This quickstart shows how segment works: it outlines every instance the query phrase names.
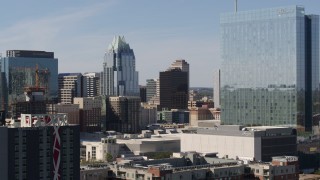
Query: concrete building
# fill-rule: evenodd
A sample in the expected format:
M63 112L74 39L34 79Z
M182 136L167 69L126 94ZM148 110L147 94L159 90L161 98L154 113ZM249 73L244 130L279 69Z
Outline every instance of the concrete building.
M112 170L111 172L110 168L100 165L95 166L91 165L87 167L82 167L80 171L80 180L105 180L111 178L112 178Z
M112 156L109 156L113 158L111 159L114 160L118 157L120 145L116 143L116 139L114 138L108 137L110 138L101 138L101 140L99 141L87 139L82 139L80 143L81 145L81 155L87 161L106 161L108 160L107 157L108 154Z
M171 69L173 70L162 72L160 72L160 105L158 109L158 110L167 109L169 110L174 109L186 109L188 108L189 90L189 78L188 72L181 71L181 69Z
M278 157L272 157L272 162L270 163L252 163L248 165L253 173L255 177L256 178L260 180L271 179L275 179L298 180L299 178L299 165L298 158L295 156L280 156Z
M140 123L140 127L143 129L144 129L149 125L157 123L157 110L156 106L146 105L148 104L143 104L142 106L141 104L140 115L141 113L140 119L141 119Z
M141 130L140 123L140 99L139 97L131 96L121 96L119 97L111 97L107 98L106 117L106 122L107 130L112 130L123 133L136 133L140 131Z
M189 71L190 72L189 64L183 59L178 59L180 60L175 60L171 65L169 68L170 69L181 69L181 71L186 72L188 72L190 75Z
M58 102L64 104L73 104L73 98L77 97L81 97L83 96L82 81L82 74L80 73L61 73L58 75L59 91Z
M198 126L198 121L201 120L213 120L214 118L214 117L211 111L207 108L202 108L202 107L200 108L195 108L189 109L190 116L189 121L190 119L190 125L193 126Z
M112 42L105 53L105 59L103 65L103 70L101 78L101 94L109 96L139 96L138 73L136 70L135 56L133 51L130 47L128 43L126 43L125 38L119 36L115 36Z
M79 153L79 125L69 125L65 114L22 114L20 123L11 122L10 126L0 126L0 133L1 146L0 151L0 169L1 179L11 180L16 179L79 179L80 168Z
M319 15L308 15L303 6L289 6L287 7L280 7L257 10L232 12L222 14L220 17L221 52L222 61L221 72L221 119L224 124L251 125L254 124L270 126L287 126L296 128L300 131L312 131L312 121L314 116L320 113L319 82Z
M151 136L151 138L147 138L127 139L117 139L117 143L120 144L126 145L130 151L136 155L143 155L144 153L157 152L180 152L180 134L161 134L161 136L159 135Z
M146 82L146 94L147 102L151 101L152 99L156 99L155 98L160 96L160 86L159 79L147 79Z
M68 122L71 124L78 124L81 128L80 115L80 111L79 104L50 104L46 107L48 108L52 108L48 111L50 112L59 113L66 113L68 116Z
M15 103L25 99L24 90L25 87L36 86L36 72L39 76L38 82L38 86L44 88L46 93L45 95L45 99L52 100L56 99L58 95L58 59L54 57L54 53L52 52L39 51L17 50L8 50L6 53L6 57L0 57L1 79L0 83L1 95L1 100L2 108L6 111L11 110L7 108L13 103Z
M147 180L166 179L181 179L185 180L200 179L243 179L244 175L244 170L245 166L237 164L237 161L224 159L220 159L215 157L204 157L198 154L194 153L187 153L181 157L176 157L164 159L154 160L139 160L127 162L119 162L109 167L113 172L113 178L122 179L134 180L135 179Z
M101 131L101 120L102 122L101 115L101 111L102 99L99 97L77 97L75 98L74 99L74 104L78 104L80 109L79 121L80 123L80 131L83 132L97 132Z
M83 97L94 97L100 95L100 73L91 72L89 73L84 73L83 76L83 82L82 86L83 92Z
M211 152L217 152L219 157L224 157L236 159L244 159L269 162L267 161L271 161L271 157L276 156L289 156L297 154L297 138L295 130L291 128L258 126L254 127L247 127L235 125L223 125L210 128L198 128L196 134L192 133L185 133L181 135L181 151Z

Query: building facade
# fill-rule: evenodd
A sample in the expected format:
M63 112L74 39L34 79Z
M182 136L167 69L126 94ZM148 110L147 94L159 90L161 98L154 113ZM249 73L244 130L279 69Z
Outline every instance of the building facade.
M160 104L159 100L160 92L160 83L159 79L147 79L146 82L146 99L149 104L158 105Z
M19 102L20 100L25 98L24 92L24 88L30 86L36 86L36 71L39 76L38 82L38 86L45 89L46 99L52 100L57 98L58 94L58 59L54 57L54 52L37 51L17 50L8 50L6 57L2 57L0 58L2 81L1 88L3 92L2 103L5 106L4 109L8 110L8 108L12 103Z
M135 96L139 95L138 74L136 70L135 57L133 50L125 40L124 37L115 36L112 42L109 46L107 52L106 50L103 66L103 70L101 78L101 92L103 95L116 96Z
M79 105L80 112L79 117L80 131L83 132L97 132L101 131L101 123L102 119L101 115L102 111L101 112L102 101L101 97L76 97L78 98L74 98L74 104Z
M265 127L261 126L253 127L248 127L233 125L223 125L210 128L207 127L203 128L198 128L197 133L185 133L181 135L181 151L211 152L217 152L219 157L222 157L255 161L260 161L269 162L273 156L295 156L297 153L297 136L294 129L287 127Z
M174 69L164 72L160 72L160 105L158 110L167 109L169 110L174 109L187 109L188 107L189 91L188 86L189 88L189 83L188 72L184 72L179 69Z
M140 91L140 96L141 102L147 102L146 98L147 100L146 95L146 86L140 86L139 90L140 89L139 93Z
M176 69L181 69L182 72L187 72L188 74L188 85L190 85L190 68L188 62L183 59L177 59L179 60L175 60L171 65L169 68L169 70Z
M73 104L73 98L78 97L82 97L82 74L80 73L61 73L58 75L59 91L58 102L64 104Z
M224 124L244 124L275 125L296 127L300 130L311 131L312 127L312 120L313 116L319 113L319 15L306 15L304 7L298 6L290 6L284 7L222 14L220 19L222 56L223 61L221 79L221 118Z
M5 126L0 127L1 141L2 142L0 150L0 169L1 179L21 179L79 179L80 156L79 151L80 146L79 137L79 125L68 125L65 115L31 114L22 114L21 119L21 127L9 126L11 127Z
M298 180L299 178L299 162L297 157L295 156L275 156L277 157L272 157L272 162L268 163L252 163L248 165L250 167L251 171L254 175L255 179L263 180L268 179L273 179L277 180L277 179Z
M81 143L81 148L82 146L81 153L81 154L86 161L106 161L115 160L119 154L119 149L120 145L116 143L116 140L117 139L109 137L111 138L101 138L101 141L82 140ZM108 160L108 155L110 156Z
M184 72L188 72L190 71L189 66L189 65L184 59L181 59L174 61L171 65L169 69L177 69L177 68Z
M57 113L64 113L68 115L68 123L73 124L79 124L81 127L80 116L80 111L79 104L48 104L47 106L47 110L48 112Z
M83 97L94 97L100 95L100 73L97 73L93 72L91 73L84 73L83 76L83 84L82 89L86 90L85 91L83 94Z
M144 104L146 105L141 105L140 114L140 120L141 118L140 125L141 129L146 129L147 126L153 124L157 123L157 108L155 106Z
M141 130L140 123L140 97L130 96L120 96L116 97L109 97L107 100L106 122L107 130L112 130L123 133L136 133Z

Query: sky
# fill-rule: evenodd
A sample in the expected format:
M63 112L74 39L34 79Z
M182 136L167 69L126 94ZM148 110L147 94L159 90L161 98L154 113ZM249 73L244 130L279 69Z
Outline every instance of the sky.
M127 42L134 51L136 58L136 68L139 73L139 84L145 85L147 79L158 78L160 71L164 71L177 59L185 59L190 65L190 87L213 87L213 72L219 68L221 63L219 40L219 19L221 13L234 11L234 0L95 0L70 0L66 1L34 0L23 1L11 0L2 3L0 19L1 26L0 31L0 51L4 56L6 50L12 49L53 51L59 60L59 73L72 72L102 72L102 64L105 51L115 35L124 36ZM238 11L295 5L304 5L306 14L320 14L320 0L238 0Z

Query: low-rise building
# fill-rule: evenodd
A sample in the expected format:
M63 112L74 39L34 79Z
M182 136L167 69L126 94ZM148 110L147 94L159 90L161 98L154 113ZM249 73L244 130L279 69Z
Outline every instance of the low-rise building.
M101 138L100 142L92 139L93 140L81 140L81 155L83 159L84 157L86 161L106 161L115 160L119 153L119 149L120 145L116 143L116 139L114 138Z
M189 123L189 111L177 109L174 109L168 110L165 109L161 111L158 111L158 115L157 120L162 121L168 123Z
M224 157L236 159L242 159L271 162L271 157L276 156L281 156L286 155L291 156L297 154L297 139L296 132L294 129L287 127L273 127L265 126L247 127L236 125L223 125L210 128L198 128L196 133L185 133L181 134L181 151L211 152L217 152L220 157Z
M181 179L185 180L200 179L224 179L228 178L235 179L243 179L245 165L239 164L234 160L221 159L214 157L205 157L193 152L189 152L181 157L166 158L168 159L133 161L124 163L118 163L111 166L110 167L113 172L113 178L133 180L136 179L146 180L167 179Z
M279 179L294 180L298 180L299 178L299 165L298 158L295 156L279 156L277 157L272 157L272 162L270 163L254 163L247 165L250 167L251 171L254 175L254 176L260 180L271 179Z
M121 144L125 144L128 148L132 152L136 155L138 155L151 152L180 152L180 134L162 134L160 135L155 135L150 138L129 139L117 139L117 143Z

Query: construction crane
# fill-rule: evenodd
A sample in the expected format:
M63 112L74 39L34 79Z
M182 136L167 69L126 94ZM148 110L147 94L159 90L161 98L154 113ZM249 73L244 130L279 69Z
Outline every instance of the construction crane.
M35 74L35 84L34 86L30 86L23 88L25 89L25 93L28 97L29 96L34 92L42 92L44 96L45 90L45 88L41 87L40 86L40 77L38 64L36 64L35 71L34 70Z

